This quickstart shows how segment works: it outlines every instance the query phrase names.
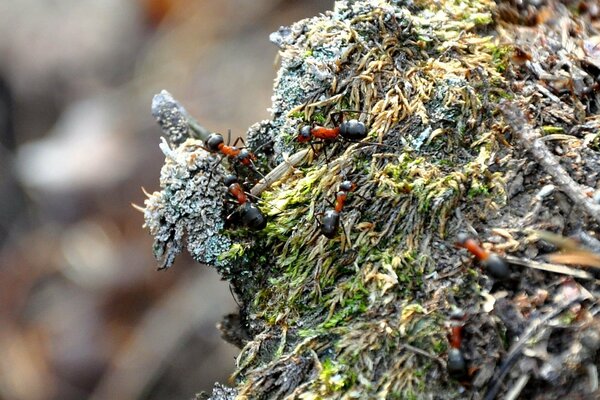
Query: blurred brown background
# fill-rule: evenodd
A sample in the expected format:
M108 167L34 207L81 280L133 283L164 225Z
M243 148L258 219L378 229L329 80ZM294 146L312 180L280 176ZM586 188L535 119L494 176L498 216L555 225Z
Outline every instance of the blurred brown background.
M159 131L150 114L150 98L162 89L168 89L205 126L216 131L242 134L250 124L268 117L276 47L268 42L268 34L279 27L329 9L334 1L232 0L189 1L185 0L58 0L47 2L32 0L3 0L0 7L0 399L188 399L201 390L209 390L215 381L226 382L238 351L221 340L215 325L223 315L236 309L228 287L213 270L181 256L170 271L156 273L149 234L141 228L144 219L129 203L143 204L142 186L151 192L158 189L158 177L163 158L158 148Z

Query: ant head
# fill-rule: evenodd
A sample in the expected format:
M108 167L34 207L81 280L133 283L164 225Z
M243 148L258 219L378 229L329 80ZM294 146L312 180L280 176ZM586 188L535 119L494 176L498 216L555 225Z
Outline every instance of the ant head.
M452 309L449 316L451 320L459 321L464 319L466 316L466 314L464 310L460 308L456 307Z
M233 175L229 175L225 177L224 182L225 185L228 186L235 183L239 183L237 176Z
M297 137L297 141L301 143L303 143L308 142L311 138L311 126L307 125L305 125L300 128L299 133Z
M250 159L252 155L250 151L245 148L241 149L237 156L238 159L241 160Z
M214 152L220 151L219 150L219 146L224 143L224 140L223 136L217 133L211 133L205 142L206 145L209 151Z
M340 124L340 135L345 138L351 140L357 140L364 139L367 135L367 130L365 124L355 119L350 120Z
M356 188L356 184L351 181L347 180L345 180L339 185L339 189L340 191L351 192Z
M456 239L456 245L460 246L464 246L464 245L470 238L470 237L467 233L463 232L461 232L457 234Z

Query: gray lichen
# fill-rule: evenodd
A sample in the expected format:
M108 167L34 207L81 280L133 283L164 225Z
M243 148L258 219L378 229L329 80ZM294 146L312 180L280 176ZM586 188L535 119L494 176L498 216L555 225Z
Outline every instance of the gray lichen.
M160 262L160 269L170 267L173 263L176 255L187 245L187 251L199 262L218 266L222 265L218 255L230 249L232 242L230 238L222 234L224 226L224 201L226 189L222 183L225 171L214 156L204 150L202 142L194 139L189 139L173 149L165 140L160 146L165 156L165 163L161 170L160 183L162 190L151 194L145 202L144 223L154 238L154 254Z
M178 145L184 142L189 136L190 129L185 109L175 100L169 92L164 90L153 97L151 108L152 113L170 143Z

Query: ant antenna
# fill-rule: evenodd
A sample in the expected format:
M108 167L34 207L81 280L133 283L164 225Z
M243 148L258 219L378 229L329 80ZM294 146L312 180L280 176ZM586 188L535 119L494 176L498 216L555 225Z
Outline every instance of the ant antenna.
M237 306L238 306L241 310L242 306L238 301L233 289L233 286L230 282L229 286L229 290L232 297Z

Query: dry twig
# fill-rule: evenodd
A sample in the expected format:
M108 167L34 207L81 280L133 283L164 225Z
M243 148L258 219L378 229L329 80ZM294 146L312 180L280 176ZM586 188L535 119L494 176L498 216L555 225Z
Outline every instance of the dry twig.
M600 206L594 203L584 194L586 190L571 178L567 172L560 165L556 158L548 149L540 138L539 131L530 125L527 121L522 111L516 104L509 102L505 102L501 104L501 109L507 122L510 126L515 134L520 140L521 145L525 148L553 179L560 189L579 207L589 215L597 222L600 223Z

